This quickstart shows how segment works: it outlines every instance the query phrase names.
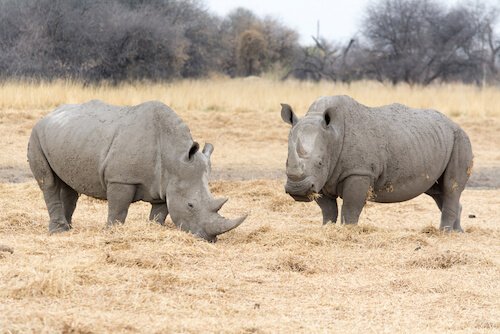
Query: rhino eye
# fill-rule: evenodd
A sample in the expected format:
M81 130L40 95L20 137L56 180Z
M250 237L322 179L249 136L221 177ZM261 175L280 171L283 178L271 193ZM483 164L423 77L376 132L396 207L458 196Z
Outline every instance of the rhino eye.
M193 208L194 207L192 203L188 203L188 207L191 208Z

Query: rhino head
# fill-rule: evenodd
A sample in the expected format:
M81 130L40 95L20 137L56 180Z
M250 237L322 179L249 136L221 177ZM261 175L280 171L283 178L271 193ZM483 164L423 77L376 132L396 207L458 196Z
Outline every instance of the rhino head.
M282 104L281 115L284 122L292 125L289 135L288 144L288 155L286 163L286 167L287 181L285 187L285 191L297 201L312 201L314 194L319 193L329 179L340 153L341 145L341 125L333 121L338 118L335 112L334 108L326 108L317 112L311 113L301 119L296 116L291 107L287 104Z
M227 219L218 214L218 212L227 200L226 198L215 199L210 192L208 184L208 179L210 171L210 157L214 147L210 144L206 144L202 152L199 152L199 147L198 143L194 142L187 153L176 166L171 176L167 186L167 206L173 222L179 228L211 242L215 242L217 235L224 233L239 226L245 219L246 215L233 220Z

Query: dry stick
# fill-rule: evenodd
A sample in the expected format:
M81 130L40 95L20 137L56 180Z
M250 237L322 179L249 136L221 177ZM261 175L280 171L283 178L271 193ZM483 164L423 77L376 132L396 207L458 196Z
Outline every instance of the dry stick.
M10 252L12 254L14 252L12 248L4 245L0 245L0 252Z

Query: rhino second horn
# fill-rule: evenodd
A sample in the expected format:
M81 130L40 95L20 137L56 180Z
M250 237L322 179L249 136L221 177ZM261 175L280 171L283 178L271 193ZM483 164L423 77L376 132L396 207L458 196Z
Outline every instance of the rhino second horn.
M218 198L220 199L215 199L211 204L211 210L214 212L218 212L222 207L228 200L228 198Z
M300 157L302 158L306 156L307 154L307 152L302 143L300 139L301 138L298 138L297 143L297 152L299 156Z
M237 227L247 218L247 214L241 217L234 219L228 219L223 217L218 214L217 213L217 217L214 222L213 220L210 224L206 229L208 233L215 236L218 235L222 234L231 230Z

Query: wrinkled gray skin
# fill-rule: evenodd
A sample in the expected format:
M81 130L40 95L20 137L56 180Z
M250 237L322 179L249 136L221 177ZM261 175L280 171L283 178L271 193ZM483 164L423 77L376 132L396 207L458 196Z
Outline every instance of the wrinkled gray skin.
M430 195L442 212L440 229L462 231L460 224L461 207L459 200L472 170L473 157L469 138L461 128L439 112L432 110L417 110L398 104L374 108L364 106L347 96L320 97L313 103L305 116L299 120L289 105L282 104L281 116L285 122L292 125L289 137L288 155L286 171L287 175L286 192L298 201L311 201L314 196L323 213L323 223L336 222L338 214L337 197L343 198L341 223L356 224L367 200L386 203L406 201L424 193ZM321 197L311 195L318 193Z
M79 195L84 194L95 198L108 200L108 225L125 221L130 203L143 200L152 204L150 219L163 224L169 212L175 225L181 229L210 241L215 241L217 235L237 227L246 217L230 220L224 218L217 213L227 199L214 199L208 188L208 178L210 170L210 156L214 147L208 143L200 153L198 143L193 141L189 129L170 108L159 102L149 102L131 107L120 107L108 105L98 101L92 101L84 104L62 106L38 122L33 129L28 146L28 158L31 169L43 193L50 216L49 233L60 232L71 229L71 220Z

